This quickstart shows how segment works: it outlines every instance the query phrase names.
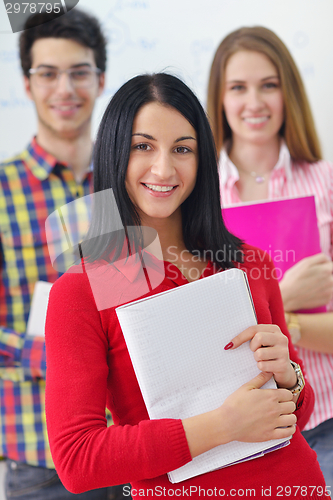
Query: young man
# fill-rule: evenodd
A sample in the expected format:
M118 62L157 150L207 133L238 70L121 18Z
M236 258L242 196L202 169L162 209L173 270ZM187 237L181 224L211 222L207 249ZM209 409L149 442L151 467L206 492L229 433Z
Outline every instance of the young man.
M43 337L26 336L26 328L34 286L37 280L54 282L60 274L52 267L48 253L45 230L45 221L48 215L59 207L91 192L92 188L91 160L93 145L91 137L91 120L95 101L104 89L106 58L106 41L95 18L75 8L65 15L39 14L28 20L20 37L20 54L26 92L35 105L38 121L37 134L24 152L0 166L0 250L1 264L0 287L0 456L7 457L6 498L45 500L77 499L88 500L104 500L116 497L115 489L109 488L88 492L82 495L74 495L65 490L56 473L48 445L44 409L45 369L45 353Z

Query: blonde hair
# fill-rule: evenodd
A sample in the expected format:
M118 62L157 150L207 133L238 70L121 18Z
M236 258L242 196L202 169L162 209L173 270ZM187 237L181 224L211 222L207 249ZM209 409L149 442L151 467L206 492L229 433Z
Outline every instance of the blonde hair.
M277 35L267 28L258 26L256 27L243 27L227 35L219 46L215 54L210 73L208 91L207 108L218 153L219 153L226 140L232 136L232 132L226 119L223 109L224 78L226 66L230 56L241 50L260 52L267 56L276 67L279 75L284 102L285 114L285 120L280 132L284 138L292 158L297 161L315 162L322 158L321 149L308 100L300 74L292 57L287 48Z

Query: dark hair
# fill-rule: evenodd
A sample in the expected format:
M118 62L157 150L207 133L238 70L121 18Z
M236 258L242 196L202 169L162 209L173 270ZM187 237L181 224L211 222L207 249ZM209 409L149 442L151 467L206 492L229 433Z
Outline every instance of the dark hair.
M32 65L31 47L36 40L44 38L63 38L75 41L81 45L92 49L94 54L96 66L103 72L105 72L107 55L106 54L106 40L102 32L99 21L93 16L84 12L76 8L74 8L65 14L60 15L53 12L49 13L38 13L29 17L25 24L19 39L19 44L21 65L25 76L29 77L29 70Z
M94 189L95 193L112 188L124 228L140 227L140 218L126 190L125 179L130 155L132 136L132 127L134 119L141 107L150 102L157 102L175 109L181 113L196 130L198 143L198 168L196 184L192 192L182 205L183 236L186 247L190 252L196 251L203 255L205 251L209 251L212 258L222 268L233 267L232 261L242 260L241 241L227 231L222 219L220 202L219 181L216 152L212 133L205 113L199 101L192 91L179 79L169 74L159 73L137 76L125 83L112 98L101 121L94 149ZM90 256L89 260L94 260L106 255L112 247L111 238L106 239L102 238L91 246L91 252L84 254ZM103 228L107 223L108 214L104 213L100 216L93 218L92 225L99 226L96 234L104 234ZM214 259L222 250L228 248L228 255L222 263Z

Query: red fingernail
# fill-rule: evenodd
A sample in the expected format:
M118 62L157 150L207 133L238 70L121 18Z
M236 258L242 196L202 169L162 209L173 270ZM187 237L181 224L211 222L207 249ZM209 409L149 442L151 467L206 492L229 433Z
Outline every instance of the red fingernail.
M234 344L232 343L234 342L231 342L227 344L224 348L224 350L228 350L232 348Z

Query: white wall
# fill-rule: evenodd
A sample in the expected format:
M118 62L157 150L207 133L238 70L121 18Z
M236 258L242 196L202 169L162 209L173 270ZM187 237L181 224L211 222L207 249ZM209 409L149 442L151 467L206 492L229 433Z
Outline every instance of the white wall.
M100 99L94 117L94 133L103 111L110 97L124 81L138 73L165 70L180 75L196 93L204 104L209 69L215 49L223 37L229 32L243 25L263 25L275 31L284 41L292 53L302 73L308 92L326 159L333 160L333 145L330 117L333 113L332 89L333 85L333 31L332 27L333 11L333 0L93 0L80 0L79 6L96 14L102 22L109 40L108 51L109 56L106 93ZM0 34L0 111L1 115L0 160L19 151L28 143L36 128L33 105L25 98L17 51L17 34ZM10 28L3 5L0 1L0 32Z

